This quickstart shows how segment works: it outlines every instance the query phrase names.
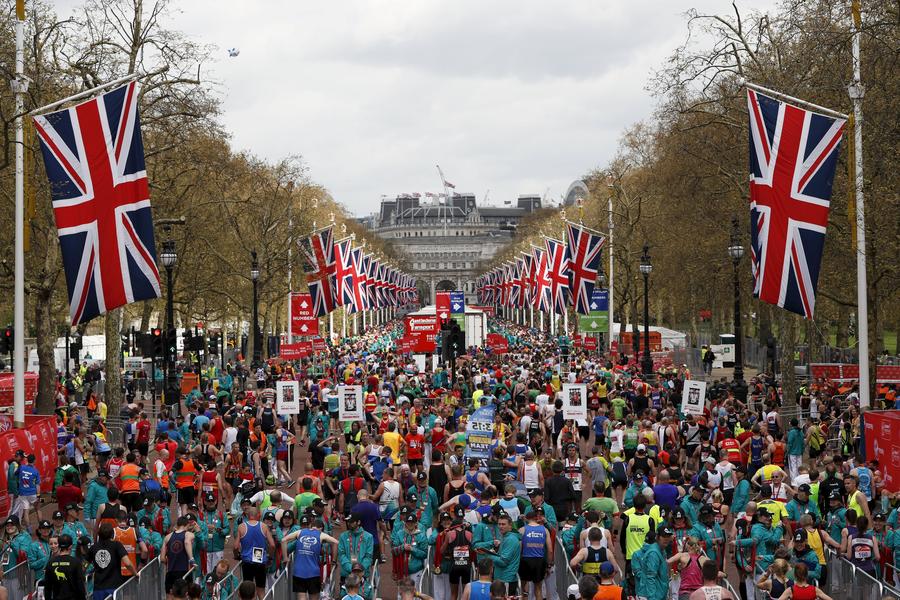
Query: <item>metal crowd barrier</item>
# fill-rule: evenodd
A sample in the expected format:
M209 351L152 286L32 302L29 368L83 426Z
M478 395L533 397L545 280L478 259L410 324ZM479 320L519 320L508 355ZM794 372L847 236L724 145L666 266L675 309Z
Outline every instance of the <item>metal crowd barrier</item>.
M558 598L562 599L566 599L569 586L578 583L578 577L576 576L569 563L570 559L558 535L556 538L556 549L554 555L555 579L556 577L555 585Z
M433 571L432 566L433 561L432 552L432 547L429 547L425 560L425 566L417 586L417 591L433 597L434 593Z
M226 584L231 582L231 590L227 592L229 596L235 593L241 580L241 576L240 571L241 567L241 563L237 562L223 579L213 587L212 595L210 600L224 600L224 596L226 592Z
M2 583L7 589L9 600L24 600L31 594L34 589L34 584L33 573L27 561L23 561L11 569L3 572L3 579Z
M163 597L165 593L164 587L165 579L165 570L158 557L156 557L139 571L138 576L133 576L115 590L112 596L112 600L145 600L149 598Z
M827 580L820 586L823 591L834 598L853 598L857 600L881 600L885 598L900 599L900 590L888 584L873 577L864 571L859 569L848 560L829 549L826 560L827 568Z

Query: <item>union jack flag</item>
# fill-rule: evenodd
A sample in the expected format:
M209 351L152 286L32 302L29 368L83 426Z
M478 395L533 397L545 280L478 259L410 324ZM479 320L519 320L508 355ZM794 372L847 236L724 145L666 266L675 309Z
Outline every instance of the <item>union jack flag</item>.
M601 253L605 240L603 236L594 234L581 227L567 222L567 242L566 251L569 273L569 288L575 301L576 311L580 314L590 315L590 306L591 298L597 277L601 259Z
M535 264L533 255L529 253L523 255L524 263L525 292L524 299L524 306L532 305L534 300L535 276Z
M353 302L353 292L355 276L355 266L352 243L349 237L345 239L335 242L334 246L335 260L335 301L338 306L350 306Z
M509 305L512 307L518 307L522 297L523 290L520 266L518 261L509 265L510 285Z
M370 256L364 253L362 249L354 250L354 256L356 263L356 270L355 285L358 289L359 293L358 295L359 303L357 306L358 310L366 310L369 308L368 295L368 265Z
M334 284L335 270L335 257L333 235L333 228L329 226L322 230L314 233L309 237L300 239L298 243L301 250L302 267L306 277L308 288L313 300L315 316L323 316L334 310L335 306Z
M160 283L156 260L154 233L139 117L137 107L140 85L133 82L73 107L34 118L34 126L40 140L44 162L50 185L68 292L71 321L75 326L122 305L160 297Z
M376 290L378 283L379 262L374 256L370 256L367 267L367 301L370 309L380 308L380 305L377 300Z
M544 249L537 247L532 247L533 258L535 266L535 287L533 297L533 304L535 308L541 311L549 312L551 307L550 286L550 281L548 271L548 257L547 253Z
M754 296L808 318L813 316L816 290L824 244L834 174L845 120L814 113L777 100L748 89L750 186L751 262L754 281Z
M549 281L549 290L550 310L559 314L564 314L569 302L570 295L568 265L566 258L565 245L562 241L546 238L547 260L547 277Z

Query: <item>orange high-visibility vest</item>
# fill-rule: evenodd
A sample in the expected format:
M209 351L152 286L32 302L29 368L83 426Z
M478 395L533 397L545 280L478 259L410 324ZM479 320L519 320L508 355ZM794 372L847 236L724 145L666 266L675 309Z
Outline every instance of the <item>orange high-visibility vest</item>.
M116 527L114 531L114 539L122 544L125 548L127 555L137 570L137 535L135 529L131 527L124 529L120 527ZM127 576L131 574L123 562L120 570L123 576Z
M127 463L121 467L119 474L119 478L121 482L120 491L124 493L132 493L140 491L140 467L131 463Z
M175 472L175 480L176 488L181 489L195 486L197 471L197 469L192 459L182 460L182 466L180 471Z

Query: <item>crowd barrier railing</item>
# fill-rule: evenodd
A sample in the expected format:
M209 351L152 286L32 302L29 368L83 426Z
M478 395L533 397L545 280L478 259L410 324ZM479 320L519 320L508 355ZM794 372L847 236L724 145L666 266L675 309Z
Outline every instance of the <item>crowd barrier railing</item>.
M570 565L570 558L562 544L558 535L556 541L556 548L554 554L555 579L555 584L558 597L563 600L567 598L567 592L570 585L578 583L578 578L575 574Z
M115 590L111 596L112 600L145 600L164 596L165 572L158 556L141 569L137 575L130 578Z
M11 569L3 572L3 579L1 583L6 587L9 600L24 600L31 594L34 589L34 581L33 574L28 562L23 561Z

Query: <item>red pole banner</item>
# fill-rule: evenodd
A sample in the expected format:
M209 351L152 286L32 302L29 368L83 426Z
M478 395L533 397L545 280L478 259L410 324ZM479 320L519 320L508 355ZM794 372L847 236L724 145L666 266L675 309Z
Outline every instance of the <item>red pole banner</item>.
M314 336L319 334L319 326L318 319L315 314L312 298L310 293L294 293L291 297L291 321L291 333L295 336Z

